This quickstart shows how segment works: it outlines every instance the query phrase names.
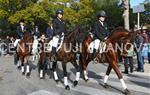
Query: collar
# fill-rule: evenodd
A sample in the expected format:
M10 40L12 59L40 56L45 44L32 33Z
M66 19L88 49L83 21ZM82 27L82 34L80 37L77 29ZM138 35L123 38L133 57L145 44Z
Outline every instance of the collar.
M58 16L57 18L58 20L62 22L62 21Z
M104 25L104 21L103 23L100 19L99 21L102 25L103 27Z

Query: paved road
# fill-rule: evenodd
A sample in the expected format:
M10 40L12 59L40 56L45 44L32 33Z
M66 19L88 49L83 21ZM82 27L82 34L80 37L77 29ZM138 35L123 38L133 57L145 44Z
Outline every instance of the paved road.
M75 78L75 70L71 64L68 64L68 70L69 74L68 74L70 79L69 84L71 86L71 90L67 91L64 89L62 75L62 70L60 62L57 67L61 68L58 70L61 81L57 85L53 80L51 71L47 71L46 79L42 80L38 78L38 74L36 66L36 62L34 63L33 64L34 68L31 73L31 78L27 79L26 77L21 75L21 71L17 70L16 67L13 62L13 57L0 57L0 95L123 95L122 92L122 87L120 82L117 78L115 74L115 73L112 72L109 79L108 84L112 85L111 86L110 88L106 89L102 86L103 82L103 77L105 73L106 69L106 65L100 64L90 64L88 68L88 72L90 79L88 82L83 81L85 80L80 79L79 84L76 88L72 87L72 82ZM134 72L133 74L125 75L124 74L124 78L129 90L131 91L131 95L150 95L150 72L146 71L148 72L142 73Z

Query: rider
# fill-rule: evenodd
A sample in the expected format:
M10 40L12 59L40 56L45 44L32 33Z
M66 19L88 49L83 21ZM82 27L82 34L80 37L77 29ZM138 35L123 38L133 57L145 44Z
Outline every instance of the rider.
M35 25L35 27L33 31L33 35L37 38L41 37L40 36L40 32L39 29L37 25Z
M30 50L32 54L36 54L38 50L38 44L39 44L38 40L40 37L40 32L37 25L36 24L32 32L34 36L34 39L33 44L31 50ZM33 55L33 57L34 57L34 56Z
M52 46L52 53L54 60L56 57L56 49L58 45L58 43L61 38L62 36L63 38L65 31L66 33L66 26L63 20L63 10L59 9L57 9L56 12L56 18L53 19L52 23L53 31Z
M96 56L96 52L98 51L100 44L103 45L100 43L103 43L107 38L109 34L108 30L107 25L105 22L106 16L106 12L103 10L102 10L98 12L97 16L97 20L94 24L94 45L93 56L93 60Z
M16 57L15 62L16 60L16 63L19 59L17 51L17 47L18 43L23 36L26 31L27 28L26 27L24 23L24 19L21 19L19 22L19 24L21 25L17 26L17 31L16 29L17 35L17 37L14 43L14 45L16 52ZM17 62L18 67L19 69L20 67L20 66Z
M26 31L26 27L24 23L24 20L22 18L19 22L19 24L21 25L17 26L17 32L16 30L17 34L17 38L14 44L15 49L16 48L18 43L23 36L25 31Z

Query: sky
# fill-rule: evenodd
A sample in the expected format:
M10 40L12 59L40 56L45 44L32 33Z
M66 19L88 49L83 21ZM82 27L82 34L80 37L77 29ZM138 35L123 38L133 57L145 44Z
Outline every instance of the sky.
M130 0L131 8L134 6L139 5L141 2L142 4L144 0Z

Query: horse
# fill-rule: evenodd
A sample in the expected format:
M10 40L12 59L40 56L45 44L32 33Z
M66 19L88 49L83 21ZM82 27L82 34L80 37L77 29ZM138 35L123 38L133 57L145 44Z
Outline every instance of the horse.
M122 77L122 75L119 69L117 63L118 65L118 54L116 49L115 51L115 47L116 43L121 42L119 41L124 41L124 39L131 39L129 40L133 39L133 33L129 33L129 31L123 28L119 28L121 27L114 29L111 33L108 38L105 42L106 43L106 47L104 51L101 53L97 53L97 54L96 58L95 58L97 62L102 63L107 63L109 64L107 69L106 74L104 78L104 87L108 87L107 82L109 75L112 69L114 70L118 77L121 82L125 92L123 93L129 93L129 90L128 90L126 85ZM89 62L93 60L92 52L91 54L89 51L89 46L90 44L93 40L93 36L91 33L83 40L82 51L80 59L81 60L80 63L82 67L82 73L83 71L85 81L88 81L87 71L86 70L89 63Z
M18 70L21 66L22 75L25 75L26 72L26 75L28 78L30 75L29 59L30 57L32 44L33 42L33 35L28 32L25 32L23 37L19 42L17 48L17 55L18 59L17 62ZM27 59L25 60L26 62L26 70L25 72L25 68L24 59ZM20 63L21 61L21 65Z
M42 47L40 55L39 66L39 72L41 77L39 78L43 78L43 77L45 73L44 69L45 67L46 61L47 59L52 61L53 62L52 66L52 70L54 75L54 79L56 82L57 84L58 82L58 76L56 72L57 61L61 61L63 70L64 78L64 82L65 88L66 90L70 90L70 88L68 84L67 72L66 68L67 68L66 66L68 62L71 62L76 69L77 73L76 71L76 80L74 81L74 85L75 87L78 83L78 81L80 77L80 68L78 64L76 62L76 51L73 50L75 47L76 49L75 40L74 38L80 34L79 31L80 33L80 28L78 27L76 28L71 32L70 32L64 36L64 39L60 48L57 52L56 56L57 60L55 60L55 61L51 59L52 55L52 52L51 51L45 52L44 53L44 49L43 51L44 47ZM44 43L48 41L44 41L43 45L41 46L44 46ZM71 51L70 49L71 47Z

